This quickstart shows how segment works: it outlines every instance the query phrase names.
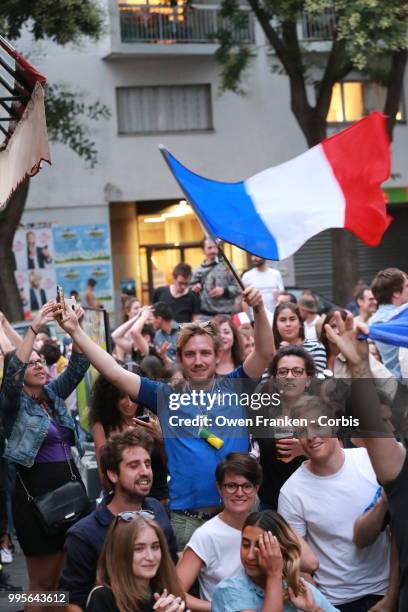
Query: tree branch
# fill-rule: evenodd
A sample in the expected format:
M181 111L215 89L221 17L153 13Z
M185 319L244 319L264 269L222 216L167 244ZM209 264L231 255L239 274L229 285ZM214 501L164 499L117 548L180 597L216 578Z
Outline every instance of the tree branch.
M393 131L396 121L396 114L398 113L403 87L405 69L407 64L408 57L408 53L407 49L392 52L391 63L389 74L386 99L384 109L384 113L388 118L388 132L391 142L393 137Z
M289 51L286 49L284 44L278 35L275 29L271 24L270 19L270 15L262 8L257 0L248 0L248 3L256 16L262 28L267 39L275 51L285 70L290 77L296 74L298 68L292 58Z

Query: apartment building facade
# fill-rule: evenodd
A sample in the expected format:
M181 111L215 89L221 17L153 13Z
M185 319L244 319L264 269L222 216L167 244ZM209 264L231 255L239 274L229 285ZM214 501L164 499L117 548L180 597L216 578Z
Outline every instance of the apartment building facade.
M83 117L98 148L99 164L92 170L65 145L52 144L53 168L45 168L31 183L24 223L49 222L68 226L74 224L107 224L110 229L114 285L118 301L121 279L135 279L138 295L147 301L154 287L169 281L172 267L181 259L195 266L203 259L199 244L203 234L199 224L161 157L157 144L162 143L182 162L197 173L217 180L236 181L296 156L306 149L306 142L290 110L288 78L270 70L275 58L265 41L262 31L249 12L245 26L233 34L252 43L251 64L243 83L245 96L220 92L219 68L214 57L216 46L211 36L222 24L218 4L145 3L134 0L122 3L116 0L104 0L107 18L104 37L98 42L60 47L48 42L30 44L30 59L47 76L50 83L61 82L88 104L98 100L110 109L111 119L95 122ZM378 268L393 264L408 269L408 252L404 243L408 234L408 130L402 103L400 120L395 129L393 149L393 177L387 184L390 214L395 218L379 247L371 250L358 242L359 275L368 281ZM331 297L330 233L324 232L308 242L293 258L282 264L287 284L311 287ZM363 115L367 108L381 108L382 91L352 75L347 81L336 86L330 111L331 131L340 129ZM331 24L323 21L318 28L305 15L298 25L300 37L314 44L318 52L325 53ZM240 271L247 267L247 254L228 246L227 251ZM29 41L24 40L22 50L26 52Z

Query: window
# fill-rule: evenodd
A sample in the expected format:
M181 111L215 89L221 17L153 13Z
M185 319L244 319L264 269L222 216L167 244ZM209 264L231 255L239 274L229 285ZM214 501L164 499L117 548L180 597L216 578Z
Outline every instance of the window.
M359 120L366 114L375 110L383 111L385 102L386 92L385 88L378 84L372 83L346 81L334 84L330 107L327 119L328 123L336 123L351 122ZM404 121L403 104L401 100L400 109L397 115L397 121Z
M117 88L117 97L118 127L119 134L149 134L165 132L189 132L211 130L213 127L211 101L211 85L205 84L201 85L163 86L134 87Z

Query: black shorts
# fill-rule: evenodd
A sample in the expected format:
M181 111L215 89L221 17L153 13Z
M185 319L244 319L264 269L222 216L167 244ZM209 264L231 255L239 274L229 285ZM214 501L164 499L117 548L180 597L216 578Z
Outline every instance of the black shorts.
M37 515L33 503L29 501L18 476L16 480L16 486L13 496L13 517L16 535L25 556L37 556L57 553L63 551L65 536L68 527L63 527L58 534L50 536L44 530L40 520ZM20 475L29 493L34 497L52 491L70 480L70 471L66 461L60 462L36 463L29 469L17 464L17 471ZM80 478L76 465L71 460L71 465L75 475Z

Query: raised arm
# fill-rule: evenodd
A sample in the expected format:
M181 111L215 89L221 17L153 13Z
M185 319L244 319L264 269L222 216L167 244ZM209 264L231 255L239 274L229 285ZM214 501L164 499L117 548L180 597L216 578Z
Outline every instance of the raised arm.
M145 325L152 311L151 306L146 306L141 309L140 314L138 318L131 327L130 332L131 338L132 336L133 343L143 355L149 355L149 347L148 343L142 335L143 326Z
M353 318L350 313L344 323L339 313L335 313L338 331L337 335L330 326L324 325L329 340L336 344L346 359L352 375L351 396L351 404L353 416L358 419L361 432L359 437L363 437L372 464L377 477L381 484L386 484L394 480L400 472L405 461L406 451L404 447L398 443L389 427L382 418L379 398L374 385L368 359L368 346L366 341L359 340L357 336L359 332L368 333L367 327L359 323L356 329L353 328Z
M88 335L81 329L78 319L75 313L72 309L63 307L54 303L54 315L60 325L72 338L74 343L84 354L94 366L106 379L132 398L138 395L140 387L140 376L126 370L119 365L112 356L90 339ZM61 321L58 317L62 317Z
M132 350L132 343L129 339L125 337L130 331L135 322L139 319L140 313L131 318L127 321L121 325L112 332L112 338L117 346L125 353L129 354Z
M0 310L0 324L4 333L14 348L18 348L22 344L23 340L21 336L16 331L2 312Z
M252 378L259 378L269 364L273 356L275 351L273 333L263 303L261 293L256 289L252 287L247 287L243 293L243 297L246 303L254 309L254 335L255 347L253 351L249 354L244 363L244 369L247 375Z
M16 351L16 355L21 362L26 363L28 362L30 357L38 330L42 326L53 319L54 302L47 302L38 312L33 319L31 324L27 331L25 336L22 342Z

